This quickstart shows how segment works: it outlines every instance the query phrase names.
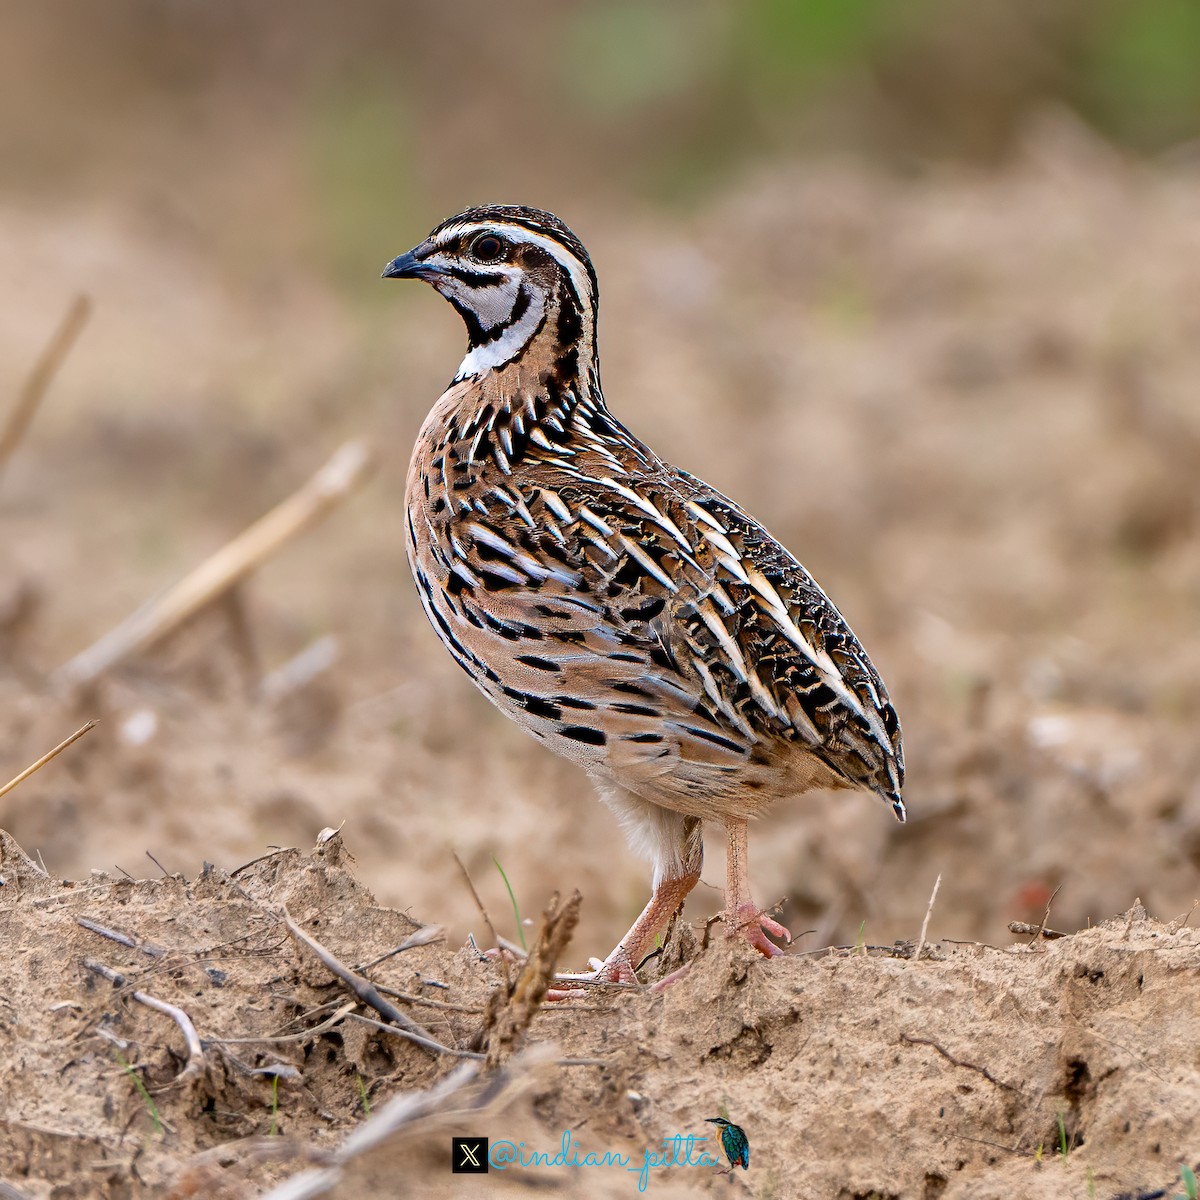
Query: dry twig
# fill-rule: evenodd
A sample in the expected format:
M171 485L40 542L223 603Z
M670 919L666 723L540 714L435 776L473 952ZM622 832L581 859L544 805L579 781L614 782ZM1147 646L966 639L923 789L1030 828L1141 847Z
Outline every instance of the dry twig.
M262 678L258 686L258 695L268 703L276 703L302 690L335 664L340 652L338 640L330 635L323 635L315 639L288 661Z
M298 1082L303 1080L302 1072L292 1064L277 1062L255 1067L243 1062L230 1052L222 1047L218 1046L223 1060L231 1064L241 1073L249 1077L268 1077L276 1080L285 1079Z
M146 849L145 853L148 858L158 867L164 878L169 877L171 874L152 852Z
M529 953L523 948L502 935L496 937L496 948L503 953L499 957L509 956L504 961L514 960L520 962L526 961Z
M193 1023L188 1015L183 1009L160 1000L138 989L132 993L133 999L171 1018L180 1028L184 1036L188 1051L187 1061L184 1068L168 1086L173 1087L189 1082L202 1076L204 1072L203 1047ZM159 1088L152 1091L163 1091L167 1088Z
M1167 932L1173 934L1186 927L1191 917L1200 905L1200 900L1196 900L1186 914L1182 914L1168 923Z
M447 1046L428 1036L424 1037L406 1030L361 1014L351 1013L349 1018L381 1031L404 1039L429 1050L452 1057L480 1060L486 1058L483 1053Z
M396 947L386 952L370 962L356 968L361 971L371 970L390 958L411 949L444 940L445 936L445 928L437 925L425 925L412 934Z
M335 1011L330 1017L316 1025L294 1034L258 1037L212 1038L203 1039L206 1044L222 1046L244 1044L284 1044L309 1041L331 1030L341 1023L352 1011L356 1006L356 1002L346 1002Z
M308 482L160 596L142 606L121 623L56 671L52 679L56 686L68 688L88 684L125 659L156 644L202 610L222 598L284 544L328 514L365 478L371 457L365 440L346 442Z
M560 905L558 894L554 896L544 913L541 925L528 957L511 989L506 984L491 994L477 1041L486 1045L488 1067L496 1067L516 1049L551 987L559 958L569 942L578 920L583 896L576 890L565 905Z
M480 1076L480 1065L476 1061L462 1064L427 1091L398 1095L387 1101L347 1136L343 1143L328 1155L316 1155L310 1145L270 1138L258 1139L254 1158L316 1159L322 1165L299 1173L268 1192L261 1200L312 1200L325 1195L344 1180L346 1166L422 1120L445 1116L458 1118L502 1106L519 1085L531 1078L531 1069L546 1056L535 1047L512 1059L505 1068L486 1076L486 1081L464 1097L460 1094ZM212 1150L197 1155L193 1162L197 1167L211 1160ZM593 1060L559 1060L565 1064L593 1065Z
M1044 924L1038 925L1021 921L1011 921L1008 926L1009 931L1015 934L1032 935L1035 939L1039 937L1049 940L1059 939L1072 936L1068 933L1047 928Z
M137 949L152 957L162 957L165 953L164 949L149 942L139 941L130 935L104 926L88 918L76 915L75 920L78 925L100 936L116 942L129 948Z
M913 961L919 961L925 945L928 927L932 912L940 886L942 876L939 872L934 884L926 912L921 927L918 942L913 957Z
M494 945L499 946L500 941L495 928L465 865L456 851L452 851L452 855L463 877L469 891L484 922Z
M2 787L0 787L0 797L2 797L32 775L55 757L96 726L96 720L90 720L78 730L56 746Z
M39 358L21 390L16 403L0 433L0 471L2 471L27 430L46 392L84 327L91 312L92 304L87 295L76 296L55 333Z
M357 997L407 1034L413 1035L410 1039L428 1049L443 1052L447 1049L435 1040L430 1033L386 1000L369 980L348 968L322 945L301 929L284 909L283 920L295 940L305 946L321 960L328 970L350 987Z
M404 992L381 984L377 988L382 994L394 997L412 1005L427 1007L439 1010L460 1012L480 1015L485 1010L478 1005L461 1004L437 1000L432 998Z
M134 1000L174 1020L183 1033L188 1052L185 1066L171 1083L162 1088L148 1089L159 1092L200 1078L205 1070L203 1047L194 1025L187 1013L180 1008L158 999L140 990L134 990L131 994ZM121 973L95 960L85 958L82 965L87 969L109 980L117 988L126 987L128 980Z
M1033 935L1029 943L1030 947L1038 941L1039 937L1044 936L1049 918L1051 907L1053 902L1063 885L1061 883L1053 892L1047 901L1043 917L1038 927L1033 931Z
M470 1062L461 1065L427 1091L396 1096L381 1107L369 1118L354 1130L330 1156L330 1166L302 1172L268 1192L262 1200L312 1200L329 1192L342 1178L344 1165L370 1150L401 1129L423 1117L437 1112L447 1100L475 1078L479 1071L478 1063ZM489 1088L474 1100L472 1108L483 1108L494 1097L495 1089ZM272 1152L277 1149L268 1143L264 1148Z
M997 1079L988 1069L967 1061L957 1058L937 1042L931 1039L900 1033L900 1041L911 1045L925 1045L932 1048L954 1065L977 1072L996 1086L1003 1089L1019 1093L1021 1089L1013 1085Z
M33 899L30 903L33 908L40 908L55 904L59 904L104 890L110 889L115 885L110 880L102 883L68 890L64 887L63 891Z

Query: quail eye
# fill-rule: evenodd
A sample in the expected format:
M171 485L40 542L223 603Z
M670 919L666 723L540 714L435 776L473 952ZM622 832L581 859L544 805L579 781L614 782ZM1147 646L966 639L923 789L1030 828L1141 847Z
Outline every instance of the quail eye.
M488 262L496 261L501 255L504 247L502 240L494 235L485 234L476 238L471 245L470 249L473 256L479 261Z

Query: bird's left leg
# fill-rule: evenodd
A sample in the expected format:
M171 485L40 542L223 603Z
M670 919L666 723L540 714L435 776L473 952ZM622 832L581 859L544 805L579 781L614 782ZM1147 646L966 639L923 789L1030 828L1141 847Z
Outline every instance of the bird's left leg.
M546 999L563 999L587 983L637 983L635 968L653 946L656 935L664 929L700 878L703 856L702 822L697 818L687 817L646 804L635 822L631 818L631 805L620 813L632 840L650 851L655 865L653 892L650 900L628 931L603 962L592 959L593 972L558 976L566 987L549 991Z
M740 936L767 957L779 956L783 952L766 934L791 942L791 934L785 927L758 908L751 897L748 876L747 820L730 819L726 821L727 843L726 857L727 879L724 916L728 937Z
M596 979L619 982L637 982L633 970L652 948L656 935L662 931L682 905L699 878L699 870L673 878L665 878L657 884L648 903L629 930L597 970Z

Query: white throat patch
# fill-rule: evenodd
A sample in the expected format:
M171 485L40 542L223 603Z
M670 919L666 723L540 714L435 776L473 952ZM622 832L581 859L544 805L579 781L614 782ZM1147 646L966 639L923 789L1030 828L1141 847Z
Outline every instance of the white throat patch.
M528 308L518 320L503 330L499 337L471 349L464 358L455 377L456 381L500 367L519 355L537 331L544 317L548 301L548 293L541 289L535 289L526 284L530 297ZM512 299L503 311L487 328L491 328L507 319L512 312L517 290L514 286ZM484 319L482 309L476 308L476 312L482 326ZM493 291L508 291L506 287L489 289Z

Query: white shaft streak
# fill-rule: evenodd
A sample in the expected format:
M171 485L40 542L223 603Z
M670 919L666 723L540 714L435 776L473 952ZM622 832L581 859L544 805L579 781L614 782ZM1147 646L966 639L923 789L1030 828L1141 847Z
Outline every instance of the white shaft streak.
M715 519L697 505L691 504L688 509L703 520L699 531L718 552L718 561L740 581L749 583L759 597L765 611L782 634L812 663L821 679L848 708L866 722L882 745L888 745L887 734L877 713L865 706L848 686L827 653L813 645L800 630L777 591L756 567L741 558ZM684 551L682 557L692 566L699 567L693 557L694 549L675 524L646 498L631 488L610 477L585 476L582 472L571 472L582 479L609 488L633 504L669 535ZM757 698L766 710L778 715L779 711L774 702L764 703L765 696L752 686ZM628 543L625 547L645 568L648 555L634 551ZM664 578L655 566L647 571L662 583ZM729 653L724 639L709 625L710 629ZM668 583L670 591L677 590ZM737 659L732 660L737 670Z
M520 576L494 561L487 563L487 570L500 574L514 582L524 584L530 579L542 580L554 579L568 586L578 586L581 581L581 575L567 568L546 566L486 526L476 522L468 522L464 528L475 540L507 558L512 565L525 573Z

